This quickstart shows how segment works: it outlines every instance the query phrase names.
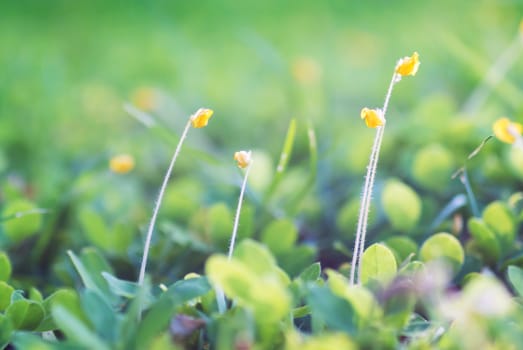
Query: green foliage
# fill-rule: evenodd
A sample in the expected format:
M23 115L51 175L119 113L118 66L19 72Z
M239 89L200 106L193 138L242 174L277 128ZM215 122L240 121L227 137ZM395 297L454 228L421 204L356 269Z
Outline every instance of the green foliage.
M411 233L421 216L421 200L414 190L402 182L397 180L389 180L386 184L381 197L381 202L386 215L392 226L396 229L405 233Z
M433 235L422 244L419 254L422 260L426 262L436 260L444 263L456 273L459 271L464 261L464 251L459 241L453 236L447 233L442 232Z
M482 217L486 225L491 228L496 235L500 245L503 251L508 251L512 247L516 234L516 223L513 215L507 206L498 201L496 201L491 203L484 209Z
M363 284L366 284L375 281L386 284L393 279L397 271L397 266L395 257L391 250L382 244L376 243L367 248L363 253L361 273L360 279Z
M37 233L42 224L42 217L40 213L34 212L37 208L34 203L24 199L19 199L9 202L2 212L3 223L3 229L4 233L12 243L16 243L20 242Z
M7 282L10 278L12 270L11 262L10 262L9 258L5 252L0 252L0 281L5 281Z
M436 191L441 191L448 187L448 185L451 180L450 178L454 170L454 162L452 153L440 144L432 144L424 147L415 153L412 168L413 179L420 185L428 189Z
M483 220L476 218L471 218L468 222L468 228L471 235L474 239L474 242L487 263L492 264L496 263L500 256L501 252L500 243L496 236L486 225Z
M508 280L516 292L520 297L523 297L523 269L520 268L516 266L509 266L507 270Z
M133 2L123 6L116 2L95 0L74 9L64 0L47 6L31 0L3 4L0 13L0 65L5 68L0 81L0 349L113 349L117 350L210 349L518 349L523 347L523 238L520 234L523 212L519 188L523 173L523 152L518 142L506 145L490 135L493 121L502 114L521 123L521 33L517 30L523 8L520 2L456 2L395 2L395 12L379 11L364 2L290 2L264 1L252 12L238 7L236 1L210 2ZM376 130L368 130L359 119L357 102L381 100L383 77L389 76L396 60L416 49L423 63L415 79L405 77L394 91L375 182L360 284L350 285L348 260L361 205L359 193ZM216 112L206 129L190 131L162 203L144 284L135 282L143 249L143 235L159 180L188 116L202 103ZM239 223L238 244L231 260L222 255L229 245L240 176L231 158L238 147L253 147L253 162ZM131 154L136 163L128 174L111 173L107 161L119 152ZM467 187L450 176L466 161ZM226 311L218 308L217 297L223 292L227 300ZM431 37L426 31L430 27L444 28ZM445 261L452 269L443 268L434 261ZM454 13L471 16L447 16L450 7Z

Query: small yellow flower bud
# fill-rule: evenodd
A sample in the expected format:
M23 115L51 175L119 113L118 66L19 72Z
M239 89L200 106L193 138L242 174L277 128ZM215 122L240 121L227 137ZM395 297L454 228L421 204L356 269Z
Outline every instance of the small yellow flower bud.
M213 110L205 108L199 108L191 117L192 126L195 128L203 128L203 127L207 126L209 120L213 114Z
M237 162L238 167L243 169L247 167L251 164L252 160L251 155L251 151L240 151L234 153L234 158Z
M414 76L416 73L420 64L418 52L414 52L412 56L410 57L405 57L399 60L396 66L395 71L398 75L405 76L410 75Z
M112 172L119 174L124 174L130 172L134 167L134 158L130 155L126 154L122 154L120 155L114 156L114 157L110 159L109 166Z
M507 143L513 144L519 136L523 133L523 125L519 123L512 122L507 118L504 117L497 120L493 125L493 131L495 136L500 140Z
M385 124L385 120L383 116L382 111L379 109L375 109L363 108L361 111L361 119L365 120L367 127L371 128L375 128L379 126L381 126Z

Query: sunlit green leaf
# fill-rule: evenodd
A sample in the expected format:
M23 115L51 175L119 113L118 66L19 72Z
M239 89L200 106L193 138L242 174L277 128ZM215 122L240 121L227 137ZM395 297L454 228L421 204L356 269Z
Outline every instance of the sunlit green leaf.
M457 273L461 267L464 261L464 251L459 241L453 236L447 233L437 233L424 242L420 250L420 256L423 261L428 262L426 261L438 260L447 264L453 269L454 273Z
M397 265L395 257L391 250L382 244L373 244L364 251L361 263L361 272L360 281L364 284L374 280L385 284L391 281L394 277L397 271Z

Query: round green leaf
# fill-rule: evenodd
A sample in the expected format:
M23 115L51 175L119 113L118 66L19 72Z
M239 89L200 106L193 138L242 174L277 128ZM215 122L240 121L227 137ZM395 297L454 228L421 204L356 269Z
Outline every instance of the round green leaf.
M0 281L8 281L11 275L12 269L11 264L9 258L5 252L0 252Z
M11 301L11 296L14 291L14 288L9 285L5 282L4 281L0 281L0 311L3 311L10 305Z
M495 234L489 229L481 219L477 218L471 218L468 222L468 228L471 235L474 239L477 247L480 252L486 261L492 264L496 262L499 258L500 254L500 245L497 239Z
M3 222L4 232L7 237L13 242L17 243L35 234L41 226L42 222L41 214L37 213L28 213L38 208L31 202L24 199L18 199L7 204L1 216L4 217L13 217ZM16 217L17 214L21 214L21 216Z
M515 219L509 208L501 202L496 201L489 204L483 211L483 219L487 226L491 228L497 236L503 249L508 249L511 247L516 235L516 224Z
M408 258L410 254L414 253L415 254L418 250L418 246L415 241L408 237L404 236L394 236L385 240L385 245L389 247L393 252L397 260L397 263L400 264L406 259Z
M403 232L411 231L415 226L420 218L422 205L419 196L409 186L398 180L389 180L386 184L381 197L381 200L384 211L391 224L394 228Z
M420 250L420 258L424 261L440 260L449 265L456 274L461 267L464 261L464 251L459 241L453 236L447 233L437 233L425 241Z
M262 231L261 236L261 241L268 246L271 251L276 255L284 253L292 248L296 241L298 236L298 232L297 229L292 221L285 219L281 219L272 222Z
M20 299L10 304L6 311L6 316L9 317L15 329L22 330L35 330L42 321L45 315L43 307L39 303L29 300L24 299Z
M454 170L454 163L452 153L440 144L433 144L424 147L415 154L412 166L412 174L415 181L420 185L428 189L438 191L444 190L451 180L451 176Z
M391 250L382 244L376 243L367 248L363 254L361 264L361 273L360 280L364 285L370 281L375 280L384 284L390 282L394 277L397 271L397 265L395 257Z

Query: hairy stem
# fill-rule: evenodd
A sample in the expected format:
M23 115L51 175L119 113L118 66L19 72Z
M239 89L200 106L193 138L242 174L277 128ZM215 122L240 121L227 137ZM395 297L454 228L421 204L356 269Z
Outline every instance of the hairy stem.
M378 127L376 133L367 169L367 173L365 179L365 183L363 189L359 215L351 268L350 283L353 286L355 282L358 284L360 280L361 270L361 261L364 249L366 233L368 221L368 216L369 212L376 171L379 158L379 154L383 137L385 125L383 125ZM383 118L386 119L385 117L388 106L394 85L398 80L398 75L394 73L390 82L382 110ZM355 279L357 269L358 273Z
M179 154L183 143L189 130L191 126L191 120L189 120L180 138L165 176L157 198L151 219L149 224L145 242L143 255L141 263L140 272L138 282L139 285L142 285L145 277L145 273L149 250L156 221L166 188L173 169L174 165Z

